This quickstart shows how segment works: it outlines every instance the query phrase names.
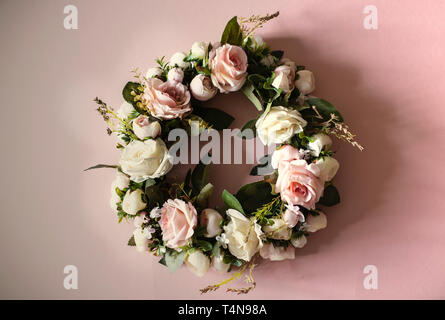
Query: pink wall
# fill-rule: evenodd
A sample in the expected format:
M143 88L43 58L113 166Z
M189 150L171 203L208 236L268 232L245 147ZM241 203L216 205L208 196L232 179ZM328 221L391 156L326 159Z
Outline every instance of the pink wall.
M307 247L298 251L295 261L262 264L256 271L257 289L246 298L298 299L319 298L324 299L445 298L444 132L445 128L444 86L445 82L443 2L430 0L416 1L351 0L247 1L230 0L222 1L10 1L0 2L0 39L2 43L0 65L2 112L2 156L0 248L0 298L94 298L178 299L233 298L222 291L201 297L197 290L222 277L213 272L201 280L184 269L172 275L154 259L125 246L133 227L124 223L118 225L109 208L109 185L115 173L107 170L84 173L82 169L97 163L116 163L118 159L113 140L106 135L104 124L94 110L93 98L97 95L116 107L121 103L121 89L130 76L129 70L136 66L144 69L153 66L153 58L188 49L195 40L218 40L226 22L232 16L281 11L280 17L261 29L260 33L275 49L284 49L287 56L314 70L318 84L316 94L333 102L340 110L367 150L361 153L345 143L336 143L341 169L335 182L342 193L342 204L326 211L330 227L310 237ZM256 111L240 94L216 99L213 105L237 114L236 127L251 118ZM247 166L213 168L214 181L232 191L249 180ZM63 6L74 3L79 9L79 30L63 29ZM379 270L379 289L370 291L363 289L363 267L374 264ZM67 291L63 286L63 266L75 264L79 271L79 289ZM379 16L379 30L364 30L362 9L369 4L376 5Z

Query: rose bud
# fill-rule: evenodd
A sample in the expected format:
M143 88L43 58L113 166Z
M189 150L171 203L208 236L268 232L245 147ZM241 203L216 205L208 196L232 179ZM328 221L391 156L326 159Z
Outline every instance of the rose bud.
M311 215L308 215L305 226L306 231L313 233L321 229L326 228L327 224L327 219L324 213L320 212L319 213L319 214L315 216Z
M139 189L138 189L134 191L128 190L125 195L123 199L122 206L123 211L130 215L136 215L138 212L146 207L146 203L142 200L142 196L145 194Z
M295 82L295 85L302 94L306 95L314 91L315 89L315 81L314 76L312 72L308 70L301 70L297 72L298 78Z
M162 74L162 70L158 67L156 67L148 69L145 77L148 79L151 78L160 76Z
M168 73L167 78L169 81L173 81L181 83L184 77L184 73L182 69L178 68L172 68Z
M191 54L193 58L200 59L204 59L207 54L208 50L208 44L204 42L194 42L191 49Z
M208 270L210 266L210 259L199 250L196 250L192 253L188 254L188 255L185 260L185 263L189 270L199 277L202 277Z
M176 52L178 53L173 54L169 61L169 65L173 67L178 66L179 68L186 69L190 66L190 64L189 62L185 62L184 59L186 56L185 54L181 52Z
M200 225L204 227L206 227L206 231L203 235L208 238L212 238L220 234L222 231L220 224L223 218L222 217L219 212L213 209L207 209L203 210L200 216Z
M146 138L154 138L158 136L161 132L161 126L158 121L156 121L150 122L148 117L144 115L141 115L134 119L132 123L133 131L138 138L142 140Z
M214 87L210 78L202 74L196 75L190 84L190 89L194 98L201 101L206 101L214 97L218 91L216 87Z

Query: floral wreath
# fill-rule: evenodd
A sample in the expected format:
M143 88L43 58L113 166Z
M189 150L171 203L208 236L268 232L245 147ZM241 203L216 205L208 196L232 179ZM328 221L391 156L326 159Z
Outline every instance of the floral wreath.
M283 51L272 51L255 32L268 21L278 16L278 12L271 15L231 19L226 26L219 43L195 42L188 54L177 52L167 61L163 58L157 60L158 67L149 69L144 77L137 69L133 70L136 80L127 83L123 90L124 101L118 112L96 97L97 109L108 125L107 132L118 136L121 152L119 165L97 165L88 169L108 167L117 168L117 176L111 185L111 205L120 222L124 219L133 221L135 229L128 243L139 251L148 252L161 258L159 262L173 272L185 264L195 275L202 276L212 267L221 272L235 271L228 279L202 289L202 293L213 291L244 274L248 286L244 288L228 288L229 292L246 293L256 286L252 273L258 256L275 261L295 258L296 248L302 248L306 243L308 235L326 227L327 219L319 206L332 206L340 202L339 194L332 181L340 165L333 157L331 134L362 150L337 109L327 101L310 95L315 90L314 73L283 57ZM202 106L202 102L209 100L219 93L229 93L241 90L259 111L259 117L250 121L242 128L252 130L264 145L279 145L273 153L261 159L249 174L265 176L263 180L245 185L234 195L224 189L222 196L225 207L209 208L208 200L214 188L208 180L208 166L201 162L188 172L181 183L168 181L167 174L173 166L173 157L169 152L168 132L177 128L190 130L192 121L198 121L200 129L221 130L230 126L234 118L221 110Z

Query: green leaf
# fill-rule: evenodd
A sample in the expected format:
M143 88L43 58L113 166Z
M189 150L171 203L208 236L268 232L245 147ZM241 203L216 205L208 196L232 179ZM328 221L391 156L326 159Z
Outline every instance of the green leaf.
M139 83L133 82L128 82L125 86L122 92L124 100L129 103L133 105L134 105L134 96L130 93L133 91L137 94L139 90L138 88L140 85Z
M206 252L211 251L213 247L211 243L207 241L203 240L198 240L194 241L195 246L204 252Z
M129 246L136 246L135 240L133 235L129 240L127 244Z
M340 197L339 193L337 189L333 184L327 186L324 190L323 196L320 198L319 203L325 206L333 206L339 203L340 203Z
M226 25L221 38L221 45L228 43L234 45L241 45L242 43L242 32L237 20L237 16L234 16Z
M278 50L274 50L276 51L272 51L269 53L277 59L277 60L281 60L282 56L283 58L284 51Z
M107 168L113 168L115 169L119 167L116 165L99 164L94 166L93 166L86 169L83 171L93 170L91 169Z
M317 110L323 118L326 121L330 119L330 114L334 114L338 117L340 122L343 122L343 118L339 111L330 103L327 101L320 98L311 98L306 101L308 102L310 106L315 106Z
M235 196L243 206L247 213L251 213L255 211L259 208L273 200L272 189L270 183L264 181L260 181L252 183L242 186Z
M150 210L158 206L162 206L164 202L168 199L168 196L162 190L160 185L155 184L147 187L146 185L145 190L145 194L148 200L148 210Z
M209 166L204 164L201 161L200 163L196 165L191 175L191 180L192 186L195 191L199 193L207 184L209 180Z
M184 251L178 252L174 250L167 250L167 251L164 256L166 265L171 273L172 273L179 269L182 265L186 256L186 252Z
M242 128L240 133L239 134L240 137L244 139L250 139L256 137L257 134L256 127L257 118L256 118L247 122ZM253 136L247 136L244 134L242 133L246 130L248 130L250 129L253 134Z
M145 188L147 188L156 184L156 180L151 178L148 178L145 182Z
M231 115L219 109L195 106L193 113L201 118L206 122L211 125L214 129L219 130L227 129L232 123L235 119Z
M226 190L224 189L222 193L222 198L224 202L228 207L236 210L244 214L245 213L238 199Z
M207 207L209 202L209 199L213 193L214 187L211 183L208 183L202 188L196 200L197 201L197 205L203 208Z
M248 99L254 104L257 109L257 110L262 111L263 109L262 103L254 93L255 88L254 87L252 84L248 83L246 83L242 88L241 90Z

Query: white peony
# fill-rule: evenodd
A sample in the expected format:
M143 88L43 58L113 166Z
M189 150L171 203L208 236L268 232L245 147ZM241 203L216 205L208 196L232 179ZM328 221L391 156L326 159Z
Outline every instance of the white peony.
M233 209L228 209L227 214L231 220L225 227L224 225L225 237L228 242L228 246L230 253L239 259L246 261L250 261L253 256L259 251L263 244L261 238L263 234L261 230L261 226L257 224L254 218L249 219L239 212Z
M292 233L292 229L288 227L288 226L284 220L280 218L275 218L271 219L274 223L271 225L267 225L263 226L263 230L265 234L268 238L279 240L289 240L291 237Z
M325 214L321 212L316 216L310 215L309 214L306 220L305 227L306 231L313 233L319 230L327 227L327 219Z
M209 77L202 74L198 74L198 75L194 77L190 84L190 90L194 98L201 101L206 101L212 98L217 94L218 90L213 84L210 78Z
M298 78L295 82L295 86L297 87L301 94L307 95L315 90L315 80L314 76L312 72L308 70L301 70L297 72Z
M158 67L155 67L148 69L145 76L148 79L160 76L162 74L162 70Z
M125 195L122 202L122 207L123 211L130 215L136 215L138 212L146 207L146 202L142 199L144 199L144 193L139 189L138 189L134 191L128 190Z
M202 277L208 270L210 266L210 260L203 252L199 250L192 251L194 252L188 254L185 260L185 263L189 270L199 277Z
M206 56L208 52L208 43L204 42L194 42L191 48L191 54L193 58L200 59L204 59Z
M173 54L170 59L169 61L169 65L173 67L178 66L179 68L186 69L190 66L190 64L189 62L185 62L184 59L186 56L187 55L182 52L178 52L174 54Z
M296 238L292 238L291 240L291 244L296 248L302 248L306 245L307 241L307 238L303 235L299 236L301 237Z
M150 121L148 116L143 115L139 115L137 118L132 121L132 126L134 134L140 139L143 140L147 138L156 138L161 132L161 126L159 122L157 121Z
M205 237L209 238L213 238L220 234L222 231L220 224L223 219L219 212L213 209L208 208L202 211L200 215L200 225L206 228L206 230L204 234Z
M311 141L309 142L307 146L313 156L318 157L323 149L326 147L330 147L332 144L332 139L327 135L323 133L318 133L311 137Z
M256 123L257 134L264 145L280 144L291 138L295 134L301 132L307 123L298 111L280 106L276 106L271 108L268 113L263 113Z
M116 113L119 118L124 119L128 118L135 110L133 106L129 103L127 102L123 102L117 112L118 113Z
M322 181L330 181L333 179L337 172L340 166L339 162L334 158L332 157L323 157L325 158L318 159L315 163L318 168L319 168L320 172L319 176Z
M129 175L131 180L137 182L142 182L149 178L157 178L166 174L173 167L173 160L164 142L159 138L155 140L152 139L144 141L133 140L125 147L121 154L120 162L119 162L123 172Z
M295 257L295 248L291 246L285 247L274 247L274 245L269 243L270 244L265 244L260 250L260 256L264 259L269 259L272 261L282 261L288 259L294 259Z

